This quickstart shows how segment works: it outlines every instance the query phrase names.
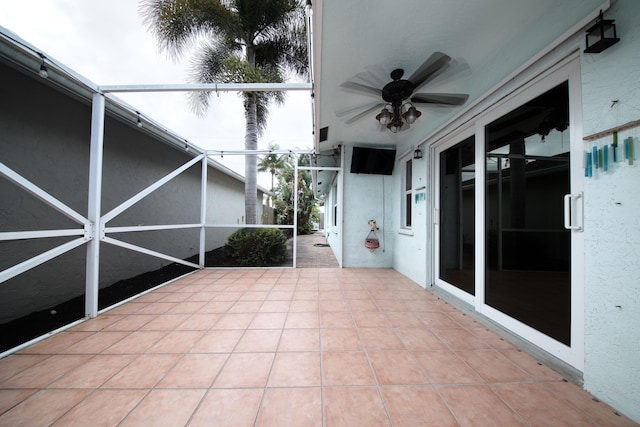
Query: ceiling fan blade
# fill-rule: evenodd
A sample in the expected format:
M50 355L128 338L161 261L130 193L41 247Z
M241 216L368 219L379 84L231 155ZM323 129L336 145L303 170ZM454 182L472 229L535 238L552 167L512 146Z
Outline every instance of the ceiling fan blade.
M350 81L348 81L341 84L340 86L344 88L360 92L364 92L375 95L381 97L382 95L382 90L371 86Z
M363 84L370 87L375 88L379 88L383 87L386 83L384 82L380 82L378 78L369 71L369 70L358 73L349 81L358 84Z
M375 82L375 86L383 88L388 82L388 75L389 77L388 71L378 64L368 66L365 68Z
M346 125L347 124L351 124L360 119L369 115L373 112L377 110L382 108L384 105L384 103L378 103L374 105L373 105L369 108L350 118L344 121Z
M336 117L341 118L353 115L354 114L358 114L363 111L368 111L372 110L376 108L380 108L381 109L384 104L380 102L374 102L352 107L336 112Z
M451 58L446 54L439 52L434 52L408 79L415 87L419 87L445 70L449 65Z
M411 103L417 103L436 104L450 106L458 106L464 104L467 100L469 96L468 94L446 93L419 93L411 97Z

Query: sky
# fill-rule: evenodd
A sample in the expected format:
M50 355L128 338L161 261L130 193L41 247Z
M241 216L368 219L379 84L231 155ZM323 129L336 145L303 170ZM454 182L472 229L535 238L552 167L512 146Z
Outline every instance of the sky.
M160 51L156 41L143 22L138 0L0 0L0 24L40 50L48 57L66 66L97 85L126 84L187 84L191 55L187 54L177 61ZM237 93L212 94L209 110L204 118L198 117L189 109L186 92L168 93L119 93L115 95L139 111L200 148L211 150L240 150L244 148L245 121L242 102ZM271 106L267 127L258 142L258 149L267 148L268 144L277 144L283 149L311 149L313 145L311 99L308 91L289 91L284 106ZM239 156L225 156L220 162L243 174L244 160ZM270 187L270 179L261 176L259 184Z

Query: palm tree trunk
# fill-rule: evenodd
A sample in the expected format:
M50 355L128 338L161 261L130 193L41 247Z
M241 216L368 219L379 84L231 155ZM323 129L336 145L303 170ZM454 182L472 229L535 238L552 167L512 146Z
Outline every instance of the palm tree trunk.
M246 224L257 224L257 157L254 153L245 155L245 220ZM255 93L247 93L245 97L245 110L246 122L245 145L245 150L257 150L258 128L257 120L256 97Z

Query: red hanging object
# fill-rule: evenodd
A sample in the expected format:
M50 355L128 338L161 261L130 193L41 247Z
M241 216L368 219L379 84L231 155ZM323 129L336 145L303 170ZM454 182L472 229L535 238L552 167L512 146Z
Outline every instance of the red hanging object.
M375 220L370 220L369 223L370 227L370 231L365 240L365 247L373 252L375 249L379 248L380 244L379 239L378 239L375 231L378 230Z

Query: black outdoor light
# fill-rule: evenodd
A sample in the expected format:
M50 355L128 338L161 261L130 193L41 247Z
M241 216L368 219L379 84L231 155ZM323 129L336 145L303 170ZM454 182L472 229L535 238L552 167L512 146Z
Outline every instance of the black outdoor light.
M601 10L599 16L596 20L596 23L586 31L586 46L585 53L599 53L603 51L619 41L621 40L617 37L615 23L614 25L615 20L607 20L603 19L603 14Z
M421 159L422 157L422 152L420 148L418 146L414 151L413 159Z

